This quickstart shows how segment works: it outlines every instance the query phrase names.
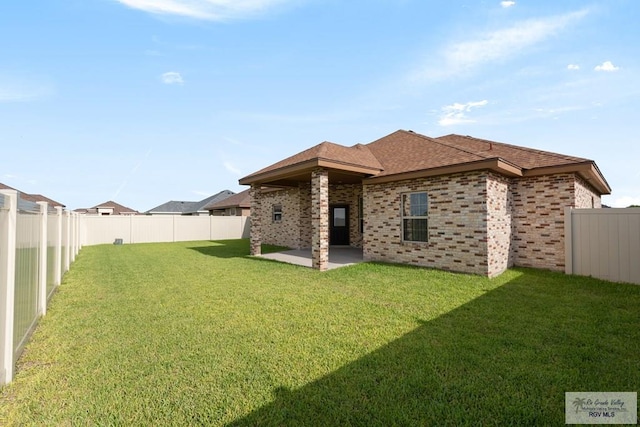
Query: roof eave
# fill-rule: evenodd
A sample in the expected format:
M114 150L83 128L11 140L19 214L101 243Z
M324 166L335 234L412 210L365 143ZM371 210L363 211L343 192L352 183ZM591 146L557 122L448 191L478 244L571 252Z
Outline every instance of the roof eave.
M366 175L374 175L380 172L380 169L371 167L332 160L320 158L316 158L292 165L261 173L250 175L239 180L239 184L243 185L260 184L278 180L293 176L309 171L314 168L319 167Z
M587 162L569 164L556 166L543 167L531 169L524 172L525 177L537 176L564 173L577 173L599 192L602 195L606 195L611 194L611 188L594 161L585 161Z
M374 184L383 183L434 176L483 170L491 170L507 176L518 177L522 177L522 169L500 158L492 158L471 162L445 166L382 176L378 177L374 176L366 179L363 182L367 184Z

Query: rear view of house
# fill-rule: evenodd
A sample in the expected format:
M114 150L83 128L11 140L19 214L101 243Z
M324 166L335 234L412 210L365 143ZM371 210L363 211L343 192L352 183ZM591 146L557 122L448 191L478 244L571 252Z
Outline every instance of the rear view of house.
M593 160L452 134L434 139L411 131L400 130L366 145L360 144L351 147L325 142L267 167L240 180L240 184L251 185L251 254L260 254L260 243L312 249L314 269L326 270L330 245L346 245L362 248L365 260L402 263L495 277L510 266L526 266L559 270L564 270L564 207L589 208L601 206L601 195L610 193L611 189Z

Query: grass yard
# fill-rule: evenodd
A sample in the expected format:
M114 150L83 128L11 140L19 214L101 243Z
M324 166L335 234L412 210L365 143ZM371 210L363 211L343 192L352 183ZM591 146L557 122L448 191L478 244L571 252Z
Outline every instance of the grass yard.
M84 247L66 276L19 362L15 381L0 391L0 425L229 425L233 426L280 425L564 425L564 392L568 391L640 391L640 287L529 269L513 269L494 279L394 265L362 264L325 272L248 257L248 241L231 241Z

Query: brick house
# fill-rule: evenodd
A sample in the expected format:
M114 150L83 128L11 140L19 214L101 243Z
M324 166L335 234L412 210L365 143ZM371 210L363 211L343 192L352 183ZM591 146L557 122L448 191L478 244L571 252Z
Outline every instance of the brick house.
M228 197L220 201L216 201L207 205L202 209L209 211L209 214L215 216L249 216L250 212L250 190L245 190L241 192Z
M330 245L347 245L362 248L364 260L402 263L494 277L513 265L559 270L564 270L564 208L601 208L601 195L610 193L611 189L594 161L586 159L458 135L450 135L432 138L409 131L400 130L373 142L350 147L324 142L240 179L240 184L251 186L251 254L259 256L261 243L267 243L302 249L311 247L313 268L326 270Z

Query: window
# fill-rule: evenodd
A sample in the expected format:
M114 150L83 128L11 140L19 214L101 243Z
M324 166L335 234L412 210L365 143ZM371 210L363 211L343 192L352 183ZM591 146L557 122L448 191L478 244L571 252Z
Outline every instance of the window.
M415 193L408 193L402 194L402 205L401 209L402 215L402 223L403 241L428 242L428 200L426 192L417 192Z
M272 218L273 222L281 222L282 218L282 206L280 205L273 205L273 209Z

